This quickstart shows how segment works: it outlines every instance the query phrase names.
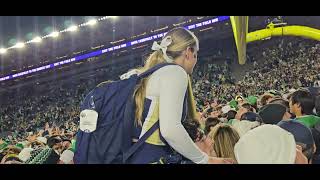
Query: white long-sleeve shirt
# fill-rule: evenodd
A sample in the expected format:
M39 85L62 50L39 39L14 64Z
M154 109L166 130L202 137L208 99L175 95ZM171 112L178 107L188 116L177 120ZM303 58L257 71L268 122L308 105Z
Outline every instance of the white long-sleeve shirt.
M188 76L186 72L182 67L174 65L169 65L158 70L151 75L147 84L146 91L146 97L153 97L159 100L159 115L160 131L163 137L171 147L184 156L194 162L198 164L206 164L208 161L208 155L201 151L195 144L190 137L187 132L184 128L181 122L182 115L183 109L183 105L184 99L188 84Z

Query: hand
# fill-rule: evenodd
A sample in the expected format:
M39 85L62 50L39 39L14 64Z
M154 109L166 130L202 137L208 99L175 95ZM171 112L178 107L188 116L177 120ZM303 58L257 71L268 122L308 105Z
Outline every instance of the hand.
M306 156L304 155L302 151L302 147L298 145L296 145L296 155L295 164L308 164L308 160Z
M234 164L236 163L233 159L229 158L223 158L213 157L209 157L208 164Z

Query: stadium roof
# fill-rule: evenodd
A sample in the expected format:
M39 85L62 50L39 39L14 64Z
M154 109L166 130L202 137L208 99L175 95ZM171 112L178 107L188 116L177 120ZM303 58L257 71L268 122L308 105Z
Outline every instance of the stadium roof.
M0 56L0 77L9 73L14 73L35 66L48 63L50 61L57 61L64 58L73 56L78 53L85 51L89 52L96 49L112 46L125 40L131 40L140 36L142 37L153 32L160 31L170 25L190 21L195 21L207 18L212 18L216 16L122 16L116 19L110 19L100 22L94 27L83 27L77 32L67 32L57 38L49 38L44 40L39 44L29 44L20 49L11 49L5 54ZM103 17L75 16L2 16L0 19L0 48L11 46L20 41L26 41L40 35L45 35L55 30L61 30L87 21L92 18L97 19ZM285 21L291 25L305 25L317 28L320 28L319 20L319 16L285 16ZM251 16L249 19L249 32L266 27L266 20L271 16ZM212 38L217 38L233 37L232 31L230 27L224 28L218 28L212 33L207 33Z

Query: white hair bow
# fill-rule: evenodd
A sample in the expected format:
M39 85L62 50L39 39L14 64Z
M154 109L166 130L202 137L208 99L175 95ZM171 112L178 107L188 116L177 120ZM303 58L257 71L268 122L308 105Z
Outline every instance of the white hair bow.
M155 41L153 44L151 49L156 51L161 50L163 52L163 56L165 60L169 63L173 62L173 58L172 60L171 58L167 56L166 51L167 51L167 47L172 43L172 39L171 36L169 36L165 37L161 42L160 45Z

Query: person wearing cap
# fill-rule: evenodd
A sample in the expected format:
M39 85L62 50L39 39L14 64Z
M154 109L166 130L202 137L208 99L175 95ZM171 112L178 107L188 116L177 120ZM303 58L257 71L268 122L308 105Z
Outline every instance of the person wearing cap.
M235 110L231 110L227 112L226 117L228 121L228 122L233 119L235 119L235 117L237 113L237 111Z
M61 153L63 149L63 146L61 137L59 135L56 135L49 137L47 143L49 148L53 149L55 153L59 156Z
M239 164L308 164L308 160L302 152L301 146L297 145L296 144L294 137L292 134L276 125L265 124L247 132L246 134L241 137L234 147L234 151L236 159Z
M314 154L316 151L316 147L315 143L311 130L306 126L302 124L302 123L295 120L292 120L288 121L280 121L277 125L282 128L286 130L291 133L294 137L296 142L296 144L298 144L302 147L302 151L306 157L307 157L310 164L312 163L312 161Z
M248 96L246 99L249 104L256 110L258 109L257 103L257 99L259 99L255 96Z
M263 123L263 121L261 117L260 118L259 114L252 112L247 112L243 114L242 115L240 119L241 121L243 120L247 120L253 122L258 121L256 122Z
M233 119L228 122L229 126L230 125L237 131L240 136L241 137L249 131L261 125L261 122L255 121L243 120Z
M236 115L235 118L236 119L240 120L240 119L242 115L243 114L247 112L252 112L254 111L250 104L248 103L244 103L240 105L239 106L239 110L238 110Z
M239 104L240 105L245 102L243 97L241 95L237 95L235 98L235 99L238 105Z
M297 120L304 124L305 125L310 128L314 127L316 124L320 123L320 117L313 115L313 110L315 106L315 101L310 92L306 90L302 89L301 89L294 92L290 95L289 100L290 112L294 114L295 114Z
M263 123L268 124L276 124L282 120L287 120L291 119L291 114L289 113L287 108L281 104L280 104L271 103L264 106L260 109L259 114L262 119Z

